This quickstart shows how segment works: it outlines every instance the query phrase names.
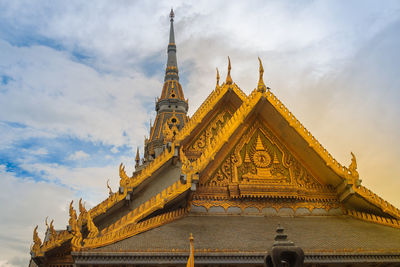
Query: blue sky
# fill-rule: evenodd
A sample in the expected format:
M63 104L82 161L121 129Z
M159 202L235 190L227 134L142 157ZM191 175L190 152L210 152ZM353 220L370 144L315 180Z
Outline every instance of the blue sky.
M222 79L226 75L227 55L232 59L232 78L247 94L256 86L258 75L258 56L262 58L265 71L264 80L295 115L343 165L350 164L350 150L356 154L362 183L399 208L400 167L396 160L400 157L400 106L400 3L396 1L156 1L43 1L0 1L0 183L3 193L0 197L0 266L26 266L33 227L38 223L43 234L45 216L54 217L56 228L64 228L68 217L67 204L82 197L89 207L107 197L106 180L117 190L119 164L124 161L129 172L133 171L136 148L143 148L144 135L148 135L149 120L155 118L154 99L161 93L169 30L168 10L173 6L176 14L175 29L181 82L192 114L215 86L215 67L219 68Z

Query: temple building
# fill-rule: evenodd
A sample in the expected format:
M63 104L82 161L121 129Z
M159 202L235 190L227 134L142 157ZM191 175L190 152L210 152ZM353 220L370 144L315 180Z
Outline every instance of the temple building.
M168 56L163 88L155 104L157 114L145 141L143 159L137 152L135 172L128 176L122 163L119 167L120 188L115 192L109 191L108 198L87 210L80 199L78 213L71 202L67 229L55 230L51 222L44 237L40 238L35 227L31 252L31 266L185 266L189 257L189 235L193 234L194 266L263 266L274 244L286 241L285 236L304 252L304 266L400 266L400 210L395 207L362 185L357 170L356 156L352 153L348 168L337 161L300 122L263 82L263 67L260 59L258 86L248 96L232 81L230 60L226 80L220 85L218 73L215 88L191 117L187 116L188 104L180 83L173 23L175 14L171 10Z

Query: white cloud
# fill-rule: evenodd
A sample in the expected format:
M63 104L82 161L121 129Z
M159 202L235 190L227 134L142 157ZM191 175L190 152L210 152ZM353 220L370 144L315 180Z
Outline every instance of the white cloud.
M57 228L65 227L68 201L82 197L92 206L107 196L106 182L109 178L115 191L118 187L118 169L121 147L130 146L135 153L137 145L142 146L144 135L148 135L148 122L150 117L154 118L153 99L161 93L162 74L150 77L145 75L147 67L154 73L163 73L168 35L168 16L170 5L174 7L176 15L175 26L181 80L192 114L215 86L215 67L220 67L221 81L225 79L228 54L232 61L232 77L247 94L256 86L258 77L258 56L262 57L265 69L264 80L284 103L340 162L346 165L350 162L349 151L355 152L358 159L359 171L364 184L400 208L398 193L400 172L399 158L400 110L398 105L400 80L399 53L399 2L352 1L345 4L336 1L280 2L203 1L191 2L182 0L165 3L144 1L124 2L97 1L95 5L81 1L33 3L29 1L8 1L0 3L0 19L13 33L0 29L0 74L12 77L7 85L0 84L0 149L17 149L18 142L31 138L54 139L65 136L93 143L109 145L115 156L105 155L103 165L88 163L94 156L83 151L68 151L70 159L89 159L77 167L39 161L51 152L47 147L18 150L25 156L17 157L23 171L40 174L47 182L36 182L24 177L18 178L0 168L0 188L5 188L1 198L0 214L6 214L0 225L0 264L25 265L17 262L19 257L27 260L32 228L48 215L54 216ZM1 121L19 122L27 128L14 128ZM134 157L120 159L129 166ZM88 58L75 57L74 53L80 53ZM24 40L34 44L23 47Z
M78 160L87 159L91 156L83 151L79 150L80 151L75 151L74 153L69 155L68 158L70 160Z
M0 196L0 202L3 203L0 207L0 214L2 214L2 218L0 222L0 258L1 266L10 265L27 266L30 257L29 251L32 240L33 229L37 223L42 239L45 231L44 218L47 216L55 220L55 227L58 229L64 229L67 221L68 213L68 201L73 198L73 193L68 189L52 184L41 182L36 182L30 179L16 178L13 173L6 172L4 166L0 164L0 188L2 188L2 193Z

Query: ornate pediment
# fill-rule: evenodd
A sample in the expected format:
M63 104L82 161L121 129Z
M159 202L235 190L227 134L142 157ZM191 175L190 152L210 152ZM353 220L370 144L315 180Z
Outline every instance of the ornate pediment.
M222 159L222 163L212 171L210 176L206 175L200 178L200 189L199 194L205 193L211 196L213 191L218 195L225 191L222 195L236 198L239 197L285 197L308 198L312 196L319 198L327 198L331 199L336 197L334 193L333 188L320 182L301 162L295 155L289 151L271 131L266 125L258 120L255 120L243 133L227 155L217 157Z
M218 132L222 129L225 124L232 116L232 110L226 106L217 111L214 115L205 126L188 145L186 149L184 149L185 153L189 160L193 160L199 157L206 147L215 141L215 138Z

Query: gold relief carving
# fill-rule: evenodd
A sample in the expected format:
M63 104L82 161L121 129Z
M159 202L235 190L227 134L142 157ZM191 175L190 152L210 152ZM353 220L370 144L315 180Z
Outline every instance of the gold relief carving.
M225 109L214 117L204 130L200 132L200 133L196 139L190 144L187 150L190 153L196 153L200 154L206 147L214 142L215 142L215 137L219 131L231 117L231 112L227 109Z
M249 132L253 137L247 138L251 135L248 135L243 139L248 141L245 143L241 142L235 150L235 154L242 159L243 164L238 164L234 167L238 169L239 180L243 183L264 183L268 181L267 183L290 183L290 177L288 167L283 165L278 159L277 154L282 158L284 154L283 149L278 147L273 141L268 139L267 135L263 131L260 124L258 129L255 127ZM246 154L248 158L246 160Z
M282 208L290 208L295 211L299 208L307 208L311 213L313 209L319 208L320 209L324 209L327 211L334 208L343 208L340 204L336 202L294 202L293 200L285 201L282 199L276 201L270 200L223 200L201 199L193 199L191 205L200 206L205 208L208 210L212 207L220 207L224 208L225 212L231 207L235 207L239 208L243 211L247 208L253 207L258 209L259 213L265 208L274 208L278 212Z
M210 193L215 191L214 187L228 186L225 190L232 198L243 197L289 197L299 199L319 199L317 200L337 199L332 188L320 184L281 143L277 139L264 125L257 121L243 134L238 143L231 150L225 158L220 166L208 177L204 175L200 182L203 187L199 195L210 195ZM220 188L216 192L216 195L221 196Z

